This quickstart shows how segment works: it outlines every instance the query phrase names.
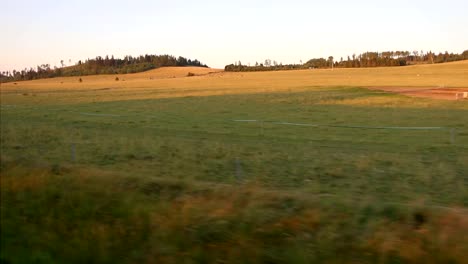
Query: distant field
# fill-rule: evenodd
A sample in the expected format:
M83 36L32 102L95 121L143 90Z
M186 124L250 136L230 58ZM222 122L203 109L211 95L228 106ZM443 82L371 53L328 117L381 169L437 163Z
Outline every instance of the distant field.
M358 263L466 263L468 226L468 102L417 98L364 87L410 87L416 90L431 87L468 88L468 61L454 63L387 68L349 69L240 73L230 73L204 68L166 68L132 75L85 76L80 83L76 77L1 84L1 179L2 211L1 258L13 262L94 262L203 263L211 262L244 263L339 263L351 259ZM189 71L197 76L186 77Z
M362 87L387 86L400 87L445 87L468 88L468 61L462 61L453 63L400 67L380 68L307 70L271 72L241 73L228 73L213 69L188 67L178 68L163 68L142 73L125 75L86 76L82 78L83 82L79 84L78 77L57 78L23 82L2 84L1 91L2 100L12 103L16 102L35 103L48 103L52 100L56 103L93 102L119 100L165 98L191 96L210 96L217 95L307 91L315 87L329 87L333 86ZM25 93L30 93L36 97L17 96ZM200 75L192 77L184 77L190 72ZM115 81L115 77L119 77L119 81Z

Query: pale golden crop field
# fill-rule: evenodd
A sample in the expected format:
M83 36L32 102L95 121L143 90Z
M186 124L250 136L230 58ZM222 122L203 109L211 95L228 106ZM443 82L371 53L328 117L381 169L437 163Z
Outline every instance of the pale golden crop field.
M10 103L14 104L26 101L30 103L46 103L53 99L55 103L91 102L142 99L223 95L305 91L322 87L405 87L425 88L432 87L464 88L468 87L468 61L461 61L452 63L398 67L366 68L350 69L319 69L288 71L260 72L227 72L217 69L189 67L162 68L141 73L121 75L111 75L83 76L80 83L78 77L69 77L37 80L13 83L5 83L1 85L2 103ZM187 76L189 72L197 75L192 77Z

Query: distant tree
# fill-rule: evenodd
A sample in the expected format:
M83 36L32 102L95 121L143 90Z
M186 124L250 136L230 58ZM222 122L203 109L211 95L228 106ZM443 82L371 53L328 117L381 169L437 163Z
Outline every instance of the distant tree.
M417 50L414 50L413 53L414 57L417 58L419 53Z
M309 68L323 68L328 67L329 64L328 63L326 59L322 58L315 58L317 59L312 59L308 61L304 64L304 67Z
M434 62L434 55L431 50L430 52L429 50L428 55L428 59L432 65Z
M462 53L461 57L462 55L462 59L467 60L468 60L468 50L466 50Z

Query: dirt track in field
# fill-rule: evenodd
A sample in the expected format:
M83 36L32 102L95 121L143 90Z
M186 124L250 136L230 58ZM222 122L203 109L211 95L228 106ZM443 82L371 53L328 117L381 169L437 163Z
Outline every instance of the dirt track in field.
M413 97L418 97L435 99L448 100L464 100L468 101L468 98L463 99L463 93L468 92L468 88L445 88L423 87L417 87L419 88L411 87L369 87L369 89L378 90L396 93L405 95ZM458 99L456 98L458 93Z

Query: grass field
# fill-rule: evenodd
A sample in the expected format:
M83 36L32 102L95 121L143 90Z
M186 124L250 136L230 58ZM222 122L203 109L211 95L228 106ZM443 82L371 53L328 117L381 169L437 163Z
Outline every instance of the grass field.
M93 76L79 78L62 78L1 84L1 259L13 263L89 262L208 263L466 263L468 228L468 102L416 98L363 88L369 86L433 87L468 87L468 61L454 63L388 68L317 70L245 73L227 73L212 69L170 68L129 75ZM198 76L187 77L189 71ZM258 122L238 122L252 119Z

